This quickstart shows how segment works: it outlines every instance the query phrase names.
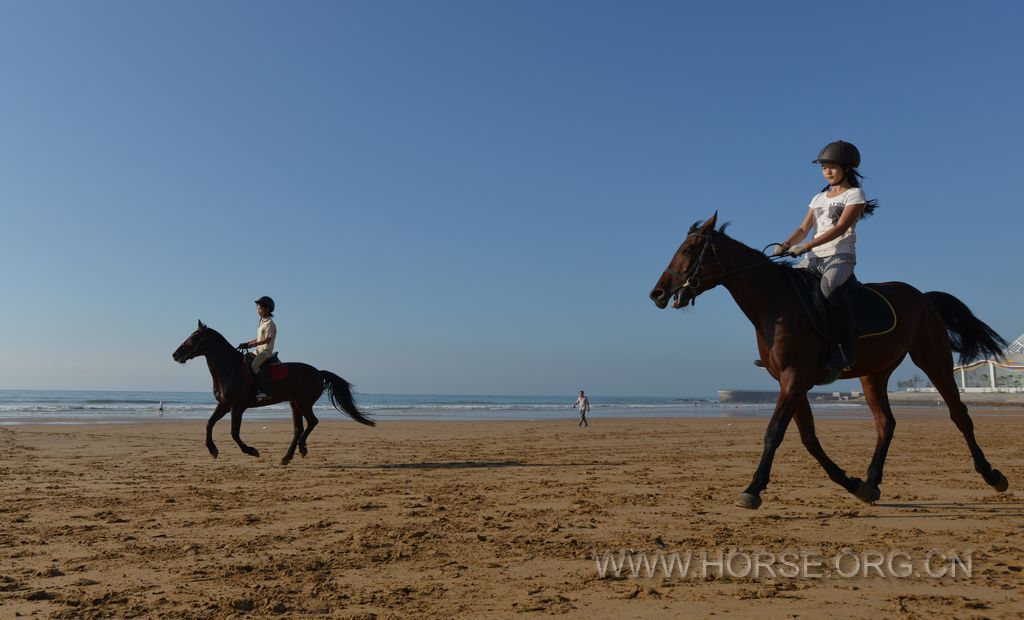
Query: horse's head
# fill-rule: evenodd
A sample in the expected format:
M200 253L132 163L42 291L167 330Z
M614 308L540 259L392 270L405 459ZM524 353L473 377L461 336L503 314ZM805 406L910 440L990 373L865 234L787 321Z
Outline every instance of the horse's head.
M172 353L172 358L177 362L183 364L189 360L199 356L207 355L209 345L208 334L213 331L200 321L198 323L198 328Z
M715 243L719 234L715 229L717 218L717 211L713 216L702 224L694 224L659 279L649 296L659 309L664 309L674 296L673 308L680 308L690 304L699 294L716 286L719 282L709 283L711 279L722 272Z

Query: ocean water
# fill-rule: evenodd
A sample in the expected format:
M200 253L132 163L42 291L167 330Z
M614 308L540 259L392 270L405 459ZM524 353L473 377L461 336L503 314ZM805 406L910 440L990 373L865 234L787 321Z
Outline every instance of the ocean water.
M31 423L58 424L120 423L165 420L206 420L216 404L210 392L78 391L51 390L0 390L0 426ZM570 393L563 397L547 396L459 395L396 395L355 393L357 406L376 420L515 420L576 419L577 413L572 407L577 395ZM592 409L587 419L606 417L728 417L743 416L768 417L774 408L771 404L720 404L716 399L697 397L629 397L588 395ZM245 411L245 419L290 420L290 408L287 403ZM323 419L349 419L343 413L335 411L325 396L314 407L317 416ZM836 404L826 407L835 413L854 412L865 407L860 405Z
M70 391L0 390L0 424L37 423L98 423L144 421L163 419L207 419L216 406L211 392ZM415 420L501 420L571 418L577 414L571 406L575 399L574 393L562 398L546 396L428 395L392 395L355 393L355 399L360 408L376 419ZM591 397L592 409L590 416L615 415L718 415L717 402L702 398ZM290 406L286 403L247 410L246 419L290 419ZM347 416L335 410L325 396L314 407L318 417Z

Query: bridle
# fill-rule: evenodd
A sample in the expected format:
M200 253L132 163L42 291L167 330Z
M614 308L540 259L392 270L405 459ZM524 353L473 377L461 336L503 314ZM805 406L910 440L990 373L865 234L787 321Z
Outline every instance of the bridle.
M205 355L205 353L200 353L200 349L202 348L204 343L199 339L192 339L197 335L193 333L193 336L189 338L189 347L186 353L187 356L184 361L187 361Z
M702 233L696 232L688 234L687 238L694 236L704 239L704 244L694 265L684 274L672 269L667 269L662 272L682 281L682 285L679 290L690 289L693 291L693 295L688 301L688 305L695 305L695 299L700 293L701 278L697 276L701 269L710 248L715 257L715 261L721 266L721 262L718 256L717 249L712 240L715 231L708 233Z
M694 236L704 240L704 244L693 266L685 274L672 269L665 269L663 273L682 281L679 291L688 289L693 292L686 305L695 305L696 297L703 292L700 288L703 280L697 275L701 269L710 249L715 261L720 267L724 267L718 254L714 239L716 231L712 230L708 233L694 232L687 235L687 239ZM723 279L727 276L761 266L770 263L754 263L718 274L714 276ZM767 257L771 261L788 258L787 254ZM781 244L771 243L762 250L762 254L770 247Z

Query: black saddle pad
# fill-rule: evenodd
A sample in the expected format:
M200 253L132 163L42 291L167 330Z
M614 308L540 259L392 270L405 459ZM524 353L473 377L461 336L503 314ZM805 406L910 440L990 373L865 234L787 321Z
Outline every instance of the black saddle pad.
M858 338L864 338L881 335L892 331L896 324L896 316L891 304L885 296L869 284L862 284L852 275L845 285L847 298L853 306L854 330ZM813 270L798 268L785 269L791 284L796 291L801 303L815 330L826 339L831 339L832 332L827 317L814 301L815 290L820 287L821 274Z

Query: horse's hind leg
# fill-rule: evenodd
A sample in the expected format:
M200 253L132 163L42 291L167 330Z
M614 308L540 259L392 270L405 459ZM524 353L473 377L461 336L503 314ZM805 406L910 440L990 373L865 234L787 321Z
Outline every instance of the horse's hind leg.
M887 395L888 380L892 372L898 365L898 363L885 371L862 377L861 382L865 397L874 417L877 436L876 447L867 471L866 481L855 493L859 499L869 503L876 501L880 496L880 491L878 487L882 480L884 463L892 440L896 424Z
M299 439L299 445L300 453L304 458L308 452L306 445L306 441L313 429L318 423L318 419L314 414L312 405L308 405L303 408L302 413L306 421L306 429Z
M291 401L291 406L293 422L293 437L285 456L281 459L281 465L286 465L292 460L296 448L299 443L303 433L303 428L302 415L297 401Z
M948 406L951 418L963 435L968 445L977 472L981 474L984 480L999 492L1005 492L1008 487L1008 481L1000 471L991 467L975 438L972 420L968 414L967 406L960 399L959 390L953 378L951 357L951 353L931 350L926 354L911 352L912 361L924 371Z
M851 478L834 462L827 456L816 435L812 413L806 394L802 394L800 399L794 404L795 410L794 414L803 445L808 451L821 465L831 480L838 484L851 493L857 495L864 483L858 478Z
M231 411L231 436L243 453L250 456L259 457L259 452L254 448L245 444L240 437L240 430L242 415L245 409L244 407L233 407Z

